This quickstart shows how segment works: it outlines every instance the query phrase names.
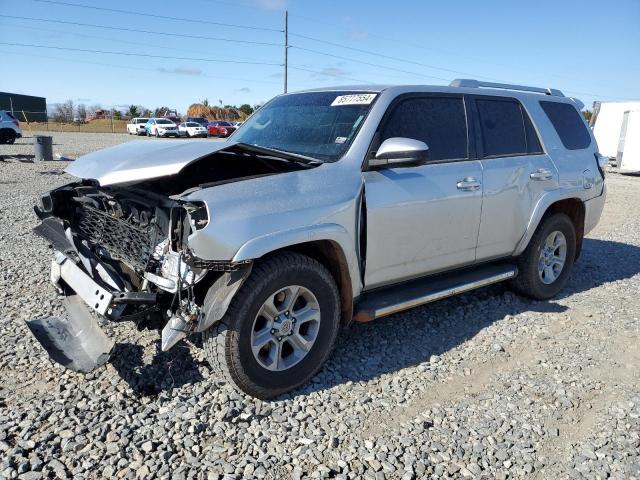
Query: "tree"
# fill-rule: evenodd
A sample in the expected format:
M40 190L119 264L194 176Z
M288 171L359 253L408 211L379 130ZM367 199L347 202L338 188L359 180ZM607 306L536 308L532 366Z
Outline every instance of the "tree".
M138 117L140 114L138 107L139 106L134 105L130 105L126 113L126 116L131 117Z
M208 98L204 98L201 102L201 104L205 106L206 107L210 106L209 105L209 103Z
M166 114L166 112L170 111L171 110L170 108L165 106L161 106L161 107L156 108L153 113L153 116L156 117L161 117Z
M55 121L62 122L69 122L73 121L74 107L72 100L68 100L63 103L57 104L53 116Z
M242 104L238 109L244 114L247 116L249 116L254 112L254 108L253 108L248 104Z
M78 104L76 109L77 111L77 116L81 122L85 122L87 115L87 108L85 104L81 103L79 104Z
M95 111L101 110L103 109L101 105L99 104L95 104L88 107L87 108L87 113L91 115L93 115L97 112Z
M153 112L149 109L148 108L144 108L143 107L141 116L143 117L147 117L147 118L152 116Z
M113 109L112 112L113 118L116 120L121 120L122 118L122 113L121 111L117 109Z

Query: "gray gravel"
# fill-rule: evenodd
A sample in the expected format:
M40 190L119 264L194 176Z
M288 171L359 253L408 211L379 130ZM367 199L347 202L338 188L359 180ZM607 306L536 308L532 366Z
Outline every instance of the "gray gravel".
M34 156L33 136L38 135L53 136L53 150L54 158L57 154L73 159L96 150L135 140L144 141L166 141L166 139L156 139L155 137L137 136L125 134L58 132L51 132L43 131L33 132L23 129L23 138L19 139L12 145L0 145L0 160L33 160ZM192 139L199 141L223 141L223 139L209 138L207 139Z
M497 285L365 325L353 325L342 332L332 359L307 387L274 401L261 402L240 395L212 380L197 338L183 342L168 353L160 353L157 333L139 332L126 323L108 329L118 343L109 365L89 375L74 374L50 363L22 321L61 311L60 300L48 283L49 249L30 230L37 223L31 209L39 193L69 180L61 173L64 163L36 164L0 161L0 375L0 477L11 478L326 478L352 479L475 478L640 478L640 298L640 178L609 175L610 194L602 223L587 240L566 292L552 302L530 302Z

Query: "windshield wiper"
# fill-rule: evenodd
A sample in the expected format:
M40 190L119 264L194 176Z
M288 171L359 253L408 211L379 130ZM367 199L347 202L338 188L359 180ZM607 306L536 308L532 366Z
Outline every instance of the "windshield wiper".
M242 151L253 153L260 155L269 156L311 165L314 164L319 164L323 163L321 160L303 155L272 148L255 145L252 145L244 143L236 143L225 149L226 150L231 150L236 148Z

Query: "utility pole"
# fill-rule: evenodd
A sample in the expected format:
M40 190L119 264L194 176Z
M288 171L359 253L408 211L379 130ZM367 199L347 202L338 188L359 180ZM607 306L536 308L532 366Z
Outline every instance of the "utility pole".
M287 93L288 85L288 50L289 46L288 41L288 10L285 10L285 14L284 21L285 25L284 34L284 93Z

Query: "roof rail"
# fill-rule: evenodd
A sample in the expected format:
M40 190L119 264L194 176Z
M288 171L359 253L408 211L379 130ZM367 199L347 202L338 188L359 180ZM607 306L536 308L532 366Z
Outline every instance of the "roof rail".
M554 96L564 97L564 94L560 90L548 88L532 87L519 85L498 83L480 81L473 79L455 79L450 84L451 87L457 87L478 88L482 87L489 88L504 89L524 91L544 94Z

